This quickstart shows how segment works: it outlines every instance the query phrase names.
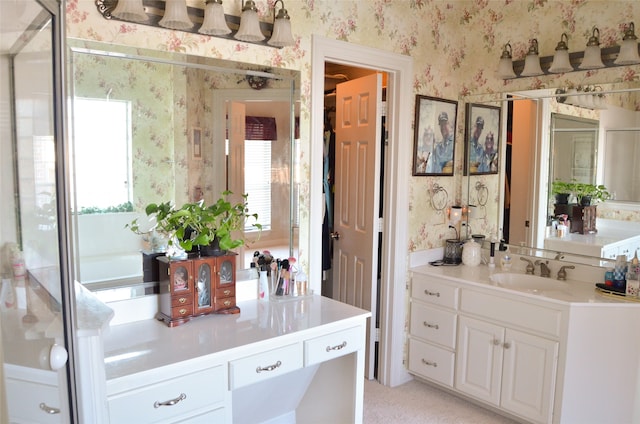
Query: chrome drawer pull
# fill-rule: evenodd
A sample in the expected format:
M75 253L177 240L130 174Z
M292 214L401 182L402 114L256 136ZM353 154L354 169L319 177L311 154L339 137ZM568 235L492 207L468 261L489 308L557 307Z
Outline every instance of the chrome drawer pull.
M430 366L437 367L437 362L434 362L428 361L423 358L422 361L423 364Z
M161 402L157 401L154 404L154 408L158 408L162 406L173 406L180 402L181 401L186 399L186 394L182 393L181 393L179 397L166 401Z
M329 352L333 350L340 350L347 346L347 342L345 341L344 340L341 344L334 346L333 347L329 346L326 347L326 351Z
M44 403L40 403L39 406L40 409L46 413L50 415L60 414L60 409L48 406Z
M504 344L503 342L503 346L505 349L509 349L511 347L511 343L507 342L505 342Z
M440 297L440 293L438 292L431 292L425 288L424 293L429 296L433 296Z
M500 340L496 339L495 338L492 342L493 345L496 346L500 345L501 344Z
M430 324L424 320L423 325L429 328L432 328L437 330L439 329L439 325L437 324Z
M264 367L262 367L258 366L256 369L256 373L260 373L263 371L272 371L278 368L282 365L281 361L277 361L275 364Z

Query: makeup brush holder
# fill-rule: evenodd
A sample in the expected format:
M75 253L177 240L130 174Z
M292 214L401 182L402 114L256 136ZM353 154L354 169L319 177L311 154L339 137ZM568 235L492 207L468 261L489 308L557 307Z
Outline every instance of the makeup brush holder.
M457 239L447 239L445 242L445 246L443 262L446 264L460 264L462 261L462 247L463 243Z

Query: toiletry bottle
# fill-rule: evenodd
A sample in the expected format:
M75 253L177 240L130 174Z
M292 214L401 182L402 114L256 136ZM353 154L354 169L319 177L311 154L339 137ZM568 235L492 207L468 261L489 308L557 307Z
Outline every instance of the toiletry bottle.
M506 254L502 257L501 262L501 269L504 271L508 271L511 269L512 263L511 257L507 254Z

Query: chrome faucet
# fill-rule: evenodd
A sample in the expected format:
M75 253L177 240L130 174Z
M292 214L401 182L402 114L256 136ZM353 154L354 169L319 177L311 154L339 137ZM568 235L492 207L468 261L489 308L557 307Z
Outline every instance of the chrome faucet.
M541 270L540 276L543 277L550 277L550 273L551 273L550 269L547 264L548 264L548 260L547 262L543 262L539 260L535 260L535 265L539 265Z
M575 269L575 266L571 265L569 266L562 266L558 272L557 275L557 280L564 281L565 281L567 276L566 269Z
M534 275L535 267L531 260L527 259L523 257L520 257L520 259L527 262L526 270L526 274L533 275Z

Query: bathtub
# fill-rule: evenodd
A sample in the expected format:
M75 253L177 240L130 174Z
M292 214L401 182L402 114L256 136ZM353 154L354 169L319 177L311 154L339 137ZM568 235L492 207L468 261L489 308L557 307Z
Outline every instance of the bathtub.
M83 284L88 285L109 282L120 282L124 283L129 282L142 282L142 254L138 252L95 256L85 256L80 258L79 271L79 281Z

